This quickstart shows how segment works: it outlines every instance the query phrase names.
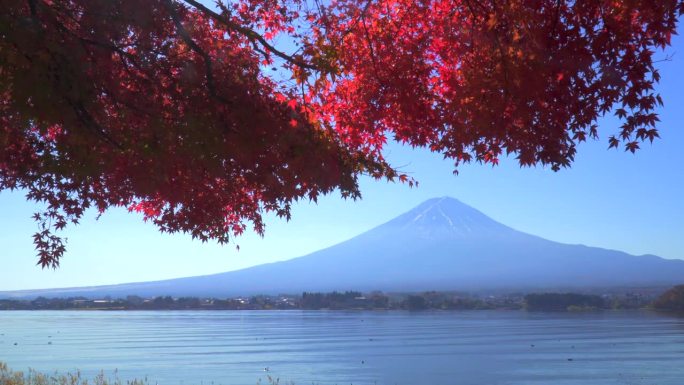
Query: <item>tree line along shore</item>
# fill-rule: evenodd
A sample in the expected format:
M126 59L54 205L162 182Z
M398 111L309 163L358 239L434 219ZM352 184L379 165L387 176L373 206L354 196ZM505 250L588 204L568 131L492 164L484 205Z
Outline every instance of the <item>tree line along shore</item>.
M650 308L667 311L684 311L684 284L663 292L645 291L629 291L616 294L586 294L565 292L522 293L500 294L471 294L430 291L418 293L389 293L377 292L363 293L358 291L332 292L305 292L300 295L261 295L245 297L221 298L180 297L162 296L147 298L136 296L117 298L106 297L95 299L82 297L56 298L39 297L34 299L0 299L0 310L298 310L413 310L485 310L496 309L542 311L567 311Z

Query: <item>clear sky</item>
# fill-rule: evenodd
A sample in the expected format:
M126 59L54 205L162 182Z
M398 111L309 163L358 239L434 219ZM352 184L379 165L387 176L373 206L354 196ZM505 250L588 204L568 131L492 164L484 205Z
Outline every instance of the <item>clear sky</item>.
M58 270L41 270L37 265L31 237L38 227L29 217L41 207L25 201L21 192L0 192L0 290L78 286L143 281L224 272L264 263L294 258L340 242L382 223L433 197L442 196L454 197L478 209L498 221L517 229L556 241L622 250L634 254L655 254L663 257L684 259L684 154L684 39L675 36L673 46L667 51L674 59L659 63L662 79L658 89L666 104L660 111L660 139L652 145L645 144L636 155L607 149L607 137L617 131L618 122L609 117L600 122L601 141L582 144L573 167L556 173L548 169L538 168L520 169L514 161L505 159L499 167L476 165L461 166L459 176L452 175L453 165L436 154L395 145L388 147L387 157L395 164L421 182L417 188L365 179L361 182L364 198L359 201L342 200L337 193L325 197L316 204L305 202L295 205L291 222L269 217L264 239L250 232L235 241L241 246L239 251L232 245L223 246L191 240L189 236L160 234L155 227L123 209L111 210L95 221L96 212L89 212L79 226L71 227L63 234L68 237L68 249Z

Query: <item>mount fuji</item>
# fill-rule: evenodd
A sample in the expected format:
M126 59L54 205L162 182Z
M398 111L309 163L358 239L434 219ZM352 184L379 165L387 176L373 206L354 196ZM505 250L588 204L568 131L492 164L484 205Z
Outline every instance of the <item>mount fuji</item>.
M587 246L563 244L521 232L497 222L475 209L453 198L444 197L431 199L390 221L346 241L298 258L218 274L151 282L82 288L52 289L0 293L4 297L61 296L104 296L122 297L129 295L211 296L216 297L257 294L299 293L303 291L358 290L409 291L438 290L519 290L667 286L684 282L684 260L669 260L651 255L634 256L623 252Z

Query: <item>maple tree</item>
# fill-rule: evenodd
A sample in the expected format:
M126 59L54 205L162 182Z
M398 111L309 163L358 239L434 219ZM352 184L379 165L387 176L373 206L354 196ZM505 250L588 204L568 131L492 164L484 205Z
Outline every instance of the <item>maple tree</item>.
M658 137L656 108L663 102L653 88L660 78L654 63L655 50L668 46L684 7L684 0L509 0L333 0L326 2L298 0L221 0L211 7L194 0L0 0L0 189L23 189L29 199L46 204L45 210L34 215L41 228L34 236L40 265L57 267L65 245L54 232L78 221L90 206L101 212L119 205L141 213L165 232L188 232L195 238L225 242L251 225L262 234L264 210L289 218L291 202L304 198L313 199L338 189L344 197L359 197L358 179L360 175L414 182L385 162L382 151L388 137L413 146L426 146L459 164L472 161L496 164L501 156L512 154L523 166L542 164L556 170L572 163L578 142L598 137L597 118L612 112L624 123L609 139L609 146L636 152L640 142ZM283 40L290 51L277 47Z

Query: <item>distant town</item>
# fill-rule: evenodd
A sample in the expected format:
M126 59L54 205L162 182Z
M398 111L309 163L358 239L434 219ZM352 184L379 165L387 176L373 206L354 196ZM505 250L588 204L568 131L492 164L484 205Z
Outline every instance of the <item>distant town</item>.
M487 310L496 309L542 311L578 311L612 309L631 309L654 308L673 311L684 310L684 287L678 286L662 294L663 290L626 291L606 294L553 293L471 294L430 291L419 293L395 293L347 291L322 293L318 292L305 292L300 295L263 295L229 298L209 298L161 296L150 298L145 298L138 296L128 296L124 298L114 298L106 297L95 299L83 297L60 298L10 299L0 299L0 310L298 310L407 310L411 311L430 310Z

